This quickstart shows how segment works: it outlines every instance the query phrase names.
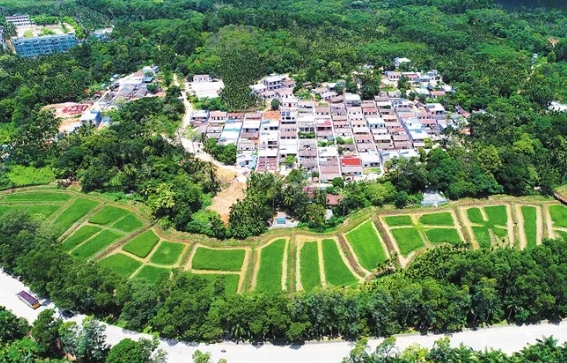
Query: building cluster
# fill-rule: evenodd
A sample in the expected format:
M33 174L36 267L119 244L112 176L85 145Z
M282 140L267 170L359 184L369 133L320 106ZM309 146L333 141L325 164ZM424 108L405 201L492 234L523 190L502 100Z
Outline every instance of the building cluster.
M360 95L348 93L340 95L333 91L333 83L310 90L313 95L319 95L321 101L299 100L293 94L295 82L284 76L271 76L263 79L260 83L251 87L254 92L265 99L276 98L282 103L279 111L240 113L200 110L193 112L191 123L209 138L215 138L222 145L235 144L238 151L237 164L260 172L285 170L284 165L293 160L293 166L318 174L320 182L328 182L337 177L347 180L358 180L380 172L383 165L394 157L410 157L418 155L417 149L431 147L430 141L438 140L443 129L462 116L455 114L448 114L442 104L437 102L423 103L402 98L399 91L382 92L372 100L361 100ZM413 81L417 88L424 79L421 74ZM389 74L385 74L386 83Z
M15 51L19 55L23 57L33 57L50 54L64 52L76 46L78 42L72 27L68 26L36 26L34 22L30 19L29 15L16 15L12 16L6 16L6 22L15 26L17 34L11 41ZM44 29L48 29L48 36L43 33Z

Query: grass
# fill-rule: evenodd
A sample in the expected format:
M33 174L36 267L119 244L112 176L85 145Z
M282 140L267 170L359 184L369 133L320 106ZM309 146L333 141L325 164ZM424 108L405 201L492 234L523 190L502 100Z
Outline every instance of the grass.
M67 201L71 198L68 194L60 193L45 192L39 193L24 193L6 194L4 198L4 202L63 202Z
M276 293L282 291L282 283L281 285L283 270L283 263L286 241L283 239L279 239L262 248L260 253L260 264L257 278L256 291L271 293Z
M213 249L201 247L198 247L192 259L192 269L203 270L228 271L240 271L242 267L245 256L245 250L241 249Z
M7 174L8 179L17 187L29 186L36 185L43 185L51 183L55 180L55 176L52 170L48 167L39 168L17 165L9 166L9 170Z
M88 214L93 208L100 203L87 199L83 198L77 198L54 222L54 224L58 225L65 231L69 229L74 223Z
M497 225L506 226L508 218L507 214L507 210L505 206L501 205L502 206L490 206L484 207L484 209L488 218L489 222L494 225Z
M2 205L4 206L0 206L0 217L9 212L16 211L20 212L24 212L26 211L26 207L24 206L6 206Z
M491 246L491 241L490 237L489 230L488 228L484 227L473 226L472 229L476 239L478 243L481 248L490 248Z
M493 227L492 230L495 236L502 238L507 237L508 235L508 230L504 228L497 227Z
M392 229L391 231L400 249L401 255L407 256L411 252L419 248L424 246L424 242L419 232L416 228L400 228L396 229Z
M485 222L482 214L479 208L474 207L472 208L467 209L467 215L470 222L480 224L484 224Z
M300 253L300 264L301 282L304 290L308 292L309 291L316 287L321 286L320 265L317 242L306 242L302 247Z
M110 268L113 270L119 275L123 277L128 277L138 269L143 263L121 253L117 253L105 258L97 263L101 266Z
M172 271L168 268L164 268L147 265L144 265L140 270L133 278L138 279L142 279L152 283L159 281L162 275L169 275Z
M90 257L103 250L110 245L116 240L122 236L122 235L112 231L107 230L103 230L103 231L79 246L71 252L71 256L72 255L81 259L87 259Z
M378 265L386 260L386 254L371 221L367 221L355 229L346 234L346 238L351 245L362 267L368 270L374 270Z
M151 255L150 262L163 265L171 265L177 262L183 251L185 247L185 245L181 243L170 242L166 241L162 241L155 252Z
M193 274L193 276L198 276L203 278L211 282L216 282L218 278L221 278L221 282L224 286L226 295L234 295L238 292L239 279L239 275L235 274Z
M44 217L45 218L49 217L51 215L61 208L61 206L59 205L33 205L28 208L26 212L31 215L40 215Z
M409 226L413 225L413 222L410 215L401 215L399 216L388 216L384 218L387 225L392 226Z
M454 222L453 217L450 212L441 212L439 213L427 214L420 217L419 222L424 225L428 225L449 226L454 226Z
M530 206L522 206L521 209L524 221L524 229L528 248L534 248L537 244L537 212L536 207Z
M431 243L446 243L457 244L463 241L462 240L457 230L452 228L434 228L425 231L425 235Z
M131 253L141 258L147 257L159 240L159 237L151 230L149 230L139 235L132 240L125 244L122 249L127 252Z
M28 30L24 31L24 35L23 33L24 38L29 38L33 37L33 31L31 30Z
M131 232L135 230L136 230L144 225L135 215L131 214L130 214L125 217L112 225L112 228L115 228L121 230L125 232Z
M549 209L550 215L554 225L557 227L560 227L567 228L567 207L566 207L562 205L552 205L554 206L549 206Z
M68 238L62 243L63 250L67 251L71 250L83 242L102 230L100 227L87 225L80 228L76 231Z
M106 225L112 222L114 222L130 214L130 212L124 209L111 206L106 206L89 219L89 223L102 225Z
M324 239L322 242L322 248L325 277L327 283L336 286L340 286L351 285L358 282L358 280L348 268L341 256L336 241L329 239Z

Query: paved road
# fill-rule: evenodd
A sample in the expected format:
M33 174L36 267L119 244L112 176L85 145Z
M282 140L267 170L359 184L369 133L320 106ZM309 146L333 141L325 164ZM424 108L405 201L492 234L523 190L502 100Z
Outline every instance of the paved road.
M259 347L248 344L225 343L212 345L179 343L162 340L160 345L168 354L168 363L188 363L193 352L198 349L204 352L210 352L215 360L226 358L229 363L333 363L337 363L352 350L352 343L345 342L311 343L301 346L274 346L269 344ZM489 348L501 349L508 354L522 349L526 344L535 343L536 339L552 335L562 343L567 341L567 321L556 325L546 323L530 326L504 326L457 333L451 337L452 345L464 344L478 350ZM40 311L46 307L35 310L30 309L16 297L16 293L27 288L22 283L4 273L0 273L0 305L5 306L15 314L25 318L31 322L36 319ZM403 335L397 337L397 345L401 350L415 343L425 347L431 347L435 341L443 336L435 335L422 336L418 335ZM114 326L107 326L107 342L113 345L125 338L137 339L141 337L151 338L149 335L131 332ZM368 344L373 348L383 340L379 339L373 339ZM85 316L75 316L72 320L79 321ZM220 352L224 348L226 352Z

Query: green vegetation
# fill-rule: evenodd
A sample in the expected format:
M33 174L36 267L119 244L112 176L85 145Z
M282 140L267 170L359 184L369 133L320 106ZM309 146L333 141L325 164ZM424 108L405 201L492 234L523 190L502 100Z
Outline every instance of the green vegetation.
M136 230L144 225L135 215L131 214L130 214L125 217L114 224L113 223L112 228L115 228L121 230L125 232L131 232Z
M208 281L213 284L219 283L223 285L225 290L225 294L229 296L237 294L239 283L239 274L231 274L227 273L222 275L216 274L193 274L193 276L198 276Z
M122 235L112 231L107 230L103 230L95 236L77 247L71 251L71 255L79 258L85 260L100 252L110 245L116 240L122 236Z
M530 206L522 206L521 209L524 221L524 230L526 238L527 246L529 248L534 248L537 244L537 211L536 207Z
M486 206L488 207L484 207L484 209L487 215L489 222L495 225L506 226L508 217L507 216L507 211L505 206Z
M45 192L22 193L6 194L3 199L4 202L63 202L69 200L69 195L64 193L58 193L45 191Z
M171 273L171 269L152 266L150 265L144 265L132 278L145 280L149 282L154 283L161 279L163 276L167 276Z
M335 286L343 286L355 284L358 280L349 269L343 260L339 252L339 248L335 240L329 239L324 239L322 242L322 248L326 283Z
M467 216L470 221L470 222L478 224L483 224L486 222L485 221L482 214L480 210L480 208L474 207L475 208L471 208L467 209Z
M192 269L203 270L228 271L240 271L242 267L245 256L245 250L241 249L213 249L201 247L198 247L192 259Z
M428 240L432 243L446 243L457 244L463 242L456 229L448 228L432 228L434 229L429 229L424 232Z
M157 249L152 255L150 259L150 262L163 265L172 265L178 261L185 247L185 245L181 243L162 241L159 245Z
M87 215L94 207L98 205L98 202L83 198L76 198L73 202L53 223L59 226L63 231L67 230L76 222L80 219Z
M7 177L11 183L11 187L21 187L28 186L49 184L55 180L55 176L53 172L50 168L46 167L40 168L36 168L27 166L17 165L13 165L8 168Z
M260 256L260 265L258 269L256 288L255 290L259 292L274 293L280 292L282 289L282 279L284 255L286 243L286 240L282 239L275 240L261 249Z
M81 227L62 243L63 250L67 251L71 250L83 242L102 230L100 227L86 225Z
M497 227L493 227L492 230L495 236L502 238L508 237L508 230L504 228Z
M382 262L386 261L386 254L378 236L371 221L368 221L346 234L346 238L351 245L362 267L368 270L373 270Z
M34 214L40 215L44 218L48 217L60 209L62 207L59 205L33 205L27 208L27 213L31 214L32 215L36 215Z
M411 252L419 248L424 246L423 240L419 232L416 228L398 228L390 230L395 239L402 255L407 256Z
M449 226L454 226L454 221L452 215L448 212L438 212L440 213L427 214L420 217L419 222L424 225L428 225Z
M411 216L407 215L401 215L399 216L388 216L384 218L385 221L387 225L392 226L405 226L409 225L409 226L413 225L412 219Z
M549 212L554 225L554 226L563 228L567 228L567 207L566 207L562 205L551 205L553 206L549 206Z
M24 33L24 38L30 38L34 36L33 33L33 31L31 30L26 30Z
M0 206L0 216L1 216L11 211L18 211L25 212L26 208L25 207L15 206L6 206L2 205L4 206Z
M148 230L135 238L124 245L122 249L127 252L131 253L141 258L147 257L159 240L159 238L152 230Z
M104 225L114 222L124 217L131 213L124 209L111 206L106 206L102 208L102 209L89 219L89 223Z
M492 243L491 242L490 234L488 228L484 227L473 226L472 229L475 237L478 243L481 248L490 248Z
M321 286L320 267L317 242L306 242L302 247L300 253L300 267L301 283L304 291L311 291L313 288Z
M105 258L99 261L98 264L103 267L107 267L112 269L118 274L123 277L128 277L138 269L143 263L121 253L116 253Z

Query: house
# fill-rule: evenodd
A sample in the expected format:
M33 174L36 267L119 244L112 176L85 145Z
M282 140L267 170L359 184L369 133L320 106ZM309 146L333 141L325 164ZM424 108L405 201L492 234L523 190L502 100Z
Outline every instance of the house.
M376 167L380 167L381 161L380 155L374 150L368 150L370 151L360 153L359 156L361 160L363 168Z
M265 171L273 172L277 171L278 167L277 150L274 149L266 152L270 154L270 156L263 156L264 152L261 149L259 152L256 169L257 172L267 172ZM273 155L274 151L277 154Z
M282 107L291 108L297 108L298 106L298 99L294 96L292 95L291 97L279 100Z
M360 106L361 104L361 99L359 95L358 94L346 93L344 94L345 104L347 106Z
M102 115L100 111L99 110L91 109L91 110L84 112L81 117L80 120L81 125L92 124L90 125L98 126L102 120Z
M219 139L222 133L224 127L220 126L209 125L206 129L206 134L208 138L210 138Z
M362 111L364 116L378 116L378 109L374 106L366 106L366 108L363 104L362 109Z
M194 75L193 78L193 82L199 83L202 82L211 82L212 80L209 75Z
M256 145L253 141L249 139L245 139L241 137L239 141L237 146L239 152L252 152L256 151Z
M375 143L376 147L380 150L388 150L393 149L392 137L389 133L386 133L382 134L373 134L373 136Z
M297 121L298 129L299 132L315 132L315 119L313 115L314 114L302 114L302 115L298 117Z
M298 129L297 124L282 124L280 127L280 138L281 140L292 139L294 140L298 138Z
M315 132L318 139L332 140L334 139L333 132L332 123L330 119L325 119L323 120L317 120L316 123L316 130Z
M257 165L257 159L258 159L257 155L255 155L248 153L244 153L242 154L238 154L236 159L237 164L241 167L245 167L251 170L255 170Z
M333 104L342 104L344 101L344 97L343 95L340 95L333 97L329 99L329 103L330 102Z
M386 71L385 74L386 78L391 82L398 82L402 75L401 72L395 71Z
M282 86L286 88L291 88L291 89L295 88L296 84L297 83L293 80L291 79L287 79L283 81L282 82Z
M362 176L363 172L362 163L360 158L356 157L344 157L340 159L342 175L348 180L354 180L355 177Z
M280 101L281 102L287 99L294 97L293 90L294 89L286 88L280 88L282 89L277 89L274 91Z
M393 145L394 143L394 148L398 150L407 149L411 149L412 147L412 143L411 143L408 135L404 134L399 134L397 135L392 135Z
M295 124L297 120L298 115L298 111L286 108L281 110L281 124Z
M425 140L430 138L430 136L425 132L420 130L418 131L410 131L409 133L410 139L413 144L413 148L425 147Z
M209 116L209 123L219 124L223 124L226 121L228 113L227 112L219 111L210 111Z
M331 114L330 107L326 106L319 106L314 108L316 118L320 119L322 118L324 119L331 118Z
M438 90L434 91L430 91L430 92L429 96L434 99L438 99L437 98L446 96L446 92L443 90Z
M276 98L277 96L276 92L271 90L265 90L258 93L263 100L271 100Z
M299 147L298 144L297 137L294 139L280 139L279 150L279 155L280 161L284 161L287 156L297 156Z
M283 82L286 78L285 76L281 75L270 75L272 76L265 77L262 81L263 85L269 90L274 90L279 89L284 87Z
M229 112L227 116L228 120L237 121L243 121L244 119L244 113L236 112Z
M219 139L219 143L222 145L236 144L239 139L243 123L242 121L235 121L229 119L226 123Z
M331 157L325 157L319 158L319 181L323 183L331 182L333 179L342 177L341 169L340 169L338 157L333 156Z
M192 113L191 118L191 123L195 126L199 126L202 124L206 123L209 117L209 111L207 110L197 110Z
M257 140L259 137L260 127L261 121L258 119L254 119L248 120L248 119L242 122L242 129L240 137L243 138L253 140Z
M338 94L334 91L327 91L321 94L321 99L327 101L329 101L334 98L338 96Z
M339 195L327 194L326 197L326 205L329 207L337 206L341 203L343 198Z
M382 118L375 116L377 117L367 117L366 120L367 123L369 128L372 129L384 129L385 127L385 122Z
M279 121L275 120L265 119L263 120L262 120L260 125L261 131L276 131L280 129L280 126Z

